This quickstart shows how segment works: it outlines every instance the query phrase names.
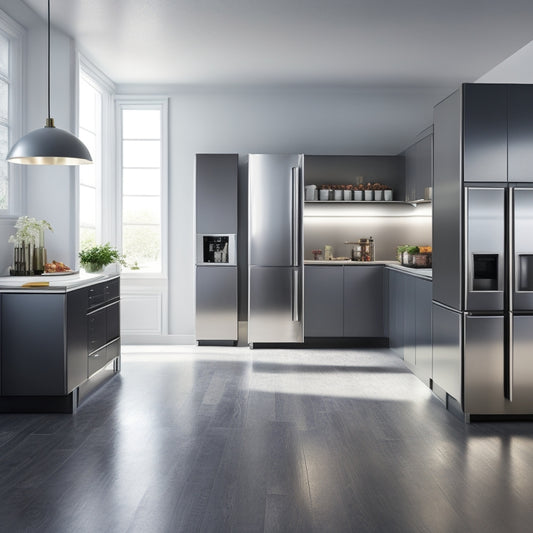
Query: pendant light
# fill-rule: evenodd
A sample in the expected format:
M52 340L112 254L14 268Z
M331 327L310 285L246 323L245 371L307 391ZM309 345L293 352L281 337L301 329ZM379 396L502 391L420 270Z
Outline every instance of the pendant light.
M13 145L7 156L6 160L12 163L32 165L76 165L93 163L91 156L85 145L75 136L68 131L54 127L54 119L50 117L50 0L48 0L48 115L44 128L34 130L21 138Z

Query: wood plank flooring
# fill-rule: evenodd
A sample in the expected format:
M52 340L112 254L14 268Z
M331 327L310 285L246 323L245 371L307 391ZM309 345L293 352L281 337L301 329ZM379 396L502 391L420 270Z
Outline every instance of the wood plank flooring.
M76 415L0 415L0 532L20 532L242 532L525 532L533 529L533 423L481 423L467 425L445 410L428 389L389 350L250 350L245 347L163 347L145 352L139 347L122 356L122 373L85 401Z

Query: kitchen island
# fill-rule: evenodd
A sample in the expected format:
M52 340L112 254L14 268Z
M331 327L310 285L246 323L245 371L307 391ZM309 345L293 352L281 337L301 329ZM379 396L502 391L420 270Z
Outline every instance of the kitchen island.
M0 278L0 343L1 347L0 412L74 412L83 398L106 378L120 372L120 280L118 275L82 274L60 276L6 277ZM22 286L23 284L49 282L49 286Z

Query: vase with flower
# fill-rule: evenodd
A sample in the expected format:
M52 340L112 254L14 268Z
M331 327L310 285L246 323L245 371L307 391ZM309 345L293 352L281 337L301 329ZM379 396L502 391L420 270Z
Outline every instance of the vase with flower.
M38 220L32 217L24 216L20 216L15 225L17 232L9 237L9 242L14 244L13 259L13 264L10 270L10 275L25 275L42 274L47 259L44 241L44 232L46 229L53 231L52 226L45 220Z

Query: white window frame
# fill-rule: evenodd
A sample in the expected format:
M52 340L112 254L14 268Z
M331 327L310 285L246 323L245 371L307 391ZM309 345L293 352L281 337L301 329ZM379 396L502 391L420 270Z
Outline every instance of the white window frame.
M155 272L121 272L121 277L127 280L147 280L151 279L158 280L168 280L168 97L146 96L128 96L120 95L115 97L115 111L117 136L116 140L117 154L117 164L116 173L117 177L116 208L117 239L118 245L121 250L123 241L122 234L122 139L122 109L159 109L161 113L161 179L160 198L161 220L161 272Z
M114 158L115 153L114 146L114 128L113 99L115 91L115 85L98 69L86 58L78 52L76 87L77 130L79 134L79 77L83 74L86 79L101 95L101 102L100 137L101 143L97 157L100 157L100 171L97 177L97 209L96 232L97 242L105 243L113 241L115 236L115 220L113 209L115 205ZM80 247L80 222L79 218L80 208L80 188L79 167L76 167L76 209L77 217L76 240L76 257Z
M25 98L25 90L23 64L22 60L25 56L26 46L26 30L19 24L0 9L0 30L8 39L10 44L9 63L9 82L10 86L9 97L9 148L22 136L25 119L23 113L23 102ZM0 217L12 217L22 211L22 199L24 195L24 179L25 173L21 165L8 164L8 210L0 210Z

